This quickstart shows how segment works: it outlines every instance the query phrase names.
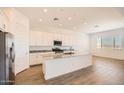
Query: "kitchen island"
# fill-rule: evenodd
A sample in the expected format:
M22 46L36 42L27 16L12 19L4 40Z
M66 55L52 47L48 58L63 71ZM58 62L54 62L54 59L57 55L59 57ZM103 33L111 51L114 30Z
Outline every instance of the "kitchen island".
M69 73L74 71L79 70L83 68L85 68L92 65L92 56L89 54L82 54L76 53L78 54L63 54L59 55L61 54L57 55L44 57L43 66L43 71L45 80L46 80L56 77Z

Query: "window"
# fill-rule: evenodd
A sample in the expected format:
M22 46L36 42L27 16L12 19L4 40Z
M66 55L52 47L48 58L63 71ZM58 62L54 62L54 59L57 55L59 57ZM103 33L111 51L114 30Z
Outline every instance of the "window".
M113 37L109 36L104 36L106 37L102 37L102 48L113 48L114 44L113 39Z
M114 39L114 48L117 49L121 49L122 47L122 37L120 36L115 36Z
M101 48L102 44L101 46L102 41L101 43L101 37L98 37L97 40L97 48Z
M121 49L122 47L122 37L120 36L103 36L101 37L97 37L97 41L96 39L97 43L96 46L97 44L97 48L101 48L112 49Z

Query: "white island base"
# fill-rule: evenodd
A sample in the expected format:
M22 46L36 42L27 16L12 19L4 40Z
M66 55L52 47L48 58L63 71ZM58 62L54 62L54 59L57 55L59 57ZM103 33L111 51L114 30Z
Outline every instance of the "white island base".
M52 78L57 77L61 75L66 74L70 72L72 72L80 69L85 68L92 65L92 56L88 54L82 55L78 55L74 54L72 55L67 56L51 57L49 60L49 58L44 61L43 64L43 71L45 80L51 79Z

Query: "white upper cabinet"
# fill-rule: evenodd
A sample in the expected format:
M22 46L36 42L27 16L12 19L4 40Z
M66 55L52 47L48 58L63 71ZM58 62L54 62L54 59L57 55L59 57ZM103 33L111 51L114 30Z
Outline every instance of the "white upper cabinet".
M40 34L40 38L39 42L38 42L40 46L47 46L48 42L46 41L48 40L47 33L46 32L42 32L38 31L35 33L39 32ZM41 40L41 41L40 42L40 40Z
M30 34L30 46L52 46L53 44L53 34L51 33L38 31L31 31Z
M0 12L0 29L2 29L3 17L1 9Z
M50 43L49 38L51 38L47 36L49 36L49 33L45 32L43 32L43 36L42 41L43 39L42 45L47 46L49 46L49 41Z
M53 33L53 40L58 40L58 38L57 33Z
M6 31L7 29L7 18L4 12L2 11L4 10L0 10L0 28L2 31Z
M52 33L48 33L47 31L47 37L46 41L48 46L52 46L53 44L53 34Z
M76 38L77 40L77 36L75 34L71 34L67 33L69 34L63 33L57 33L53 32L52 34L52 32L38 31L30 31L30 46L53 46L53 41L56 40L62 41L62 45L65 46L73 46L77 43Z
M36 36L34 31L31 31L29 34L30 46L36 45L36 38L35 40Z
M69 46L69 42L70 44L69 40L70 41L69 39L69 35L65 34L63 36L63 46Z
M37 46L40 46L42 43L42 39L41 32L37 31L37 32L33 34L35 35L34 38L35 42Z

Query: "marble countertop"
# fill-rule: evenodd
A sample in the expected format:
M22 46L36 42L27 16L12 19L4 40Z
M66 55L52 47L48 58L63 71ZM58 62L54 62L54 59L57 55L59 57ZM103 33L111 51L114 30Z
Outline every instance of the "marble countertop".
M56 54L49 56L44 56L43 58L46 60L58 59L71 57L79 56L86 55L91 55L88 53L77 53L73 54Z
M33 53L41 53L44 52L42 53L47 52L54 52L51 50L31 50L28 52Z

